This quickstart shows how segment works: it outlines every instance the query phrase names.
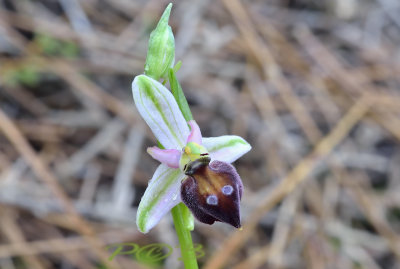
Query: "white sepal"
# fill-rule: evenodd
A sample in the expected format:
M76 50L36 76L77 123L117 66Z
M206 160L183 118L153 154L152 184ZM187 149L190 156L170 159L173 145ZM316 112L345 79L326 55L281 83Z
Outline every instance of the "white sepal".
M203 137L202 141L203 145L208 151L212 160L217 160L226 162L231 163L235 161L239 158L246 153L251 150L251 145L239 136L229 135L207 138Z
M132 83L132 88L133 96L137 109L152 131L160 143L167 149L181 149L186 144L186 140L189 134L189 128L171 92L159 82L145 75L138 75Z
M158 223L164 215L170 211L176 205L181 202L180 194L181 182L185 175L178 169L170 168L162 163L157 169L149 183L147 188L140 202L137 213L136 221L139 231L143 233L146 233Z

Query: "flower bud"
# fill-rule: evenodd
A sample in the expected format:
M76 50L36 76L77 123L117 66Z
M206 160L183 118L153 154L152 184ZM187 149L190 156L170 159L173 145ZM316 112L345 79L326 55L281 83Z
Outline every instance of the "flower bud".
M165 10L163 14L158 23L157 27L151 32L149 43L146 61L144 70L146 75L151 77L156 80L167 77L169 68L173 67L175 59L175 43L174 38L171 27L168 24L168 22L172 6L172 3L170 3Z

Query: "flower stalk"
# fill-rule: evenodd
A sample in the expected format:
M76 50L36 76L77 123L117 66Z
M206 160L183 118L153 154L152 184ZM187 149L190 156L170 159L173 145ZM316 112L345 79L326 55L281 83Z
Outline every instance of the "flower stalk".
M198 267L197 261L194 249L190 231L187 226L188 219L188 213L191 214L188 208L182 203L180 203L171 210L172 215L175 228L178 238L181 250L182 260L186 269L197 269Z

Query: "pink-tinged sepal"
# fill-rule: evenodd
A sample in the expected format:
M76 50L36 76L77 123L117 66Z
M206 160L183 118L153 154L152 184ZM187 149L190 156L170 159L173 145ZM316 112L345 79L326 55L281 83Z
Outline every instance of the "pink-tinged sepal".
M179 168L179 163L181 155L181 151L174 149L161 149L157 147L148 147L147 152L155 159L168 166L168 167L175 168Z
M196 122L197 121L191 120L187 123L189 124L191 128L190 133L187 139L187 143L192 142L194 142L200 145L202 144L202 137L200 129Z
M233 166L227 163L219 161L214 161L209 164L210 158L202 158L188 164L185 168L186 177L181 186L181 199L188 207L196 218L200 221L207 224L212 224L216 221L228 223L237 228L241 228L240 215L240 202L243 186L240 177Z

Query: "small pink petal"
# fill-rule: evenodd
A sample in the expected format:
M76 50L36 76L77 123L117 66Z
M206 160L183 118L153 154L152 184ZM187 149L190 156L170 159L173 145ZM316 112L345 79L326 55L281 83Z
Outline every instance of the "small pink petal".
M157 147L151 147L147 149L147 152L155 159L168 166L172 168L179 168L179 163L181 155L181 151L174 149L161 149Z
M202 144L202 137L200 129L196 122L193 120L191 120L187 123L190 125L191 129L190 133L187 139L187 143L190 142L194 142L200 145Z

